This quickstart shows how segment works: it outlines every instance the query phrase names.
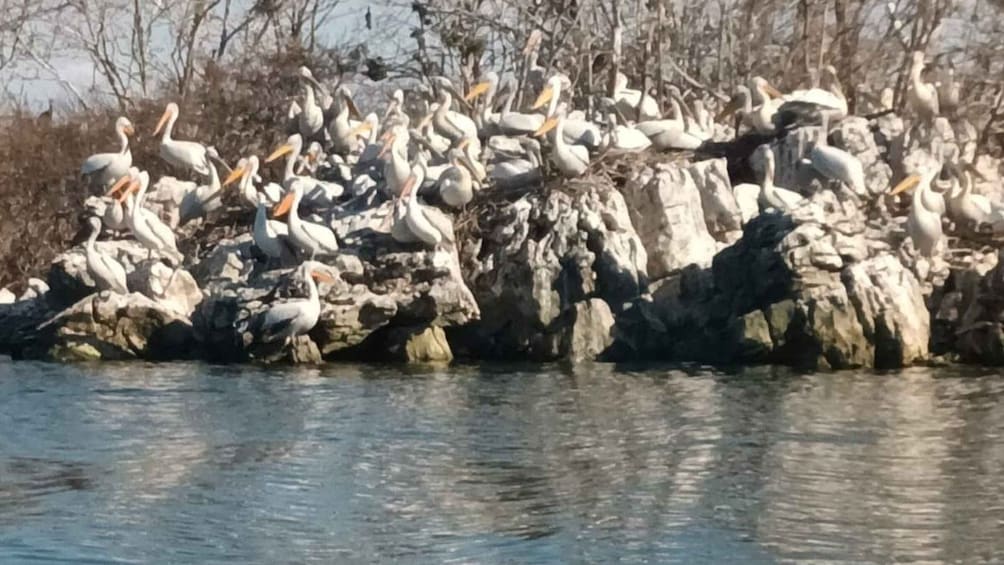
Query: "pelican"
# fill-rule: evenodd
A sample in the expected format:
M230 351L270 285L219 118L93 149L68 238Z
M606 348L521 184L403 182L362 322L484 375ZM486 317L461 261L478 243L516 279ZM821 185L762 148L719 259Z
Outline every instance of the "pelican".
M588 150L583 146L567 144L563 135L565 106L563 102L557 112L556 116L548 119L538 130L534 132L534 136L539 137L553 130L550 139L552 147L552 159L559 171L567 178L577 177L583 174L589 167L589 157Z
M693 134L694 128L690 123L678 97L672 96L670 102L674 116L671 118L641 122L637 124L635 128L648 136L656 150L693 150L699 148L705 141L701 136Z
M307 283L308 293L307 298L290 299L278 304L273 304L264 315L260 328L259 340L263 343L268 343L281 341L285 343L292 338L309 332L317 324L321 310L318 287L315 281L332 283L335 279L318 269L323 266L313 261L303 263L295 273Z
M155 137L163 129L159 152L160 157L170 165L187 170L192 170L204 176L208 176L210 172L206 146L199 143L188 141L178 141L171 138L173 128L179 114L178 104L171 102L167 106L154 132Z
M566 112L563 130L565 142L576 145L581 145L591 149L599 148L603 140L602 132L595 124L587 120L571 120ZM543 107L546 103L548 107L546 114L548 119L554 118L559 112L561 90L568 79L559 73L550 77L532 106L534 110ZM563 107L567 110L567 104Z
M895 195L910 189L916 189L913 194L911 207L907 222L907 230L918 252L925 257L932 257L937 246L943 235L939 205L940 198L934 198L934 194L931 189L931 183L938 173L937 167L929 166L917 174L912 174L902 181L891 190L891 194Z
M210 179L209 183L197 187L185 193L179 206L179 224L182 225L197 218L203 217L207 214L220 208L222 204L220 191L222 187L216 166L210 161L209 165L210 173ZM213 153L215 150L210 149Z
M473 191L474 185L472 177L473 166L467 156L461 152L461 148L451 151L450 167L440 175L438 184L440 197L448 205L454 208L463 207L473 199ZM469 144L469 138L461 142L461 146Z
M280 217L285 214L290 214L287 221L290 241L298 248L306 252L312 261L316 254L327 255L336 253L339 249L336 236L330 228L322 225L302 220L299 216L298 207L303 196L303 188L302 184L296 184L275 208L272 214L276 217Z
M378 133L380 129L379 117L374 113L369 113L362 122L361 122L352 130L351 135L357 137L365 135L367 140L357 162L360 164L371 162L377 159L382 146L378 141Z
M411 234L419 241L430 247L434 247L444 240L452 243L454 239L453 225L445 216L428 213L418 200L418 189L424 181L425 169L424 163L420 161L412 170L412 174L406 181L403 189L401 198L405 201L404 222Z
M334 152L344 155L357 151L359 146L358 139L352 132L353 128L361 121L362 117L351 96L351 92L346 85L340 85L335 93L335 102L338 109L337 113L332 119L329 132L331 136Z
M121 294L128 294L125 269L120 262L110 255L97 249L95 243L100 233L102 226L102 221L98 218L93 216L88 219L91 228L91 232L85 246L86 266L88 272L99 291L109 290Z
M267 219L267 204L264 198L258 203L252 234L255 245L269 258L284 263L290 258L295 257L295 251L289 240L288 226L284 223Z
M746 224L758 215L760 211L759 204L762 188L762 184L745 183L741 183L733 187L733 194L739 209L742 225Z
M260 190L255 188L254 183L259 167L259 159L255 154L241 159L222 184L223 188L240 179L238 187L241 195L248 207L256 207L262 198L271 205L277 204L282 199L283 188L277 184L271 182L263 185Z
M775 128L781 130L793 126L820 123L823 113L832 120L838 120L848 116L848 106L839 81L836 68L828 64L821 69L821 82L822 88L812 88L805 90L797 90L781 97L780 103L772 119Z
M609 113L607 117L609 128L604 144L609 150L621 153L634 153L643 151L647 149L652 145L652 141L643 132L636 128L618 124L617 118L614 113Z
M286 143L282 144L265 159L266 164L286 155L286 159L283 180L283 185L288 192L294 186L302 186L303 193L308 201L314 206L331 206L342 194L344 189L340 184L319 180L312 177L296 175L294 171L296 162L302 151L303 139L298 133L288 137Z
M378 157L388 156L384 165L384 177L388 192L394 196L400 195L406 180L411 174L411 169L407 157L407 149L409 138L408 130L402 126L395 126L385 137L384 145Z
M538 182L543 178L541 168L542 162L540 145L536 140L529 138L522 138L518 141L527 154L527 159L519 158L500 162L495 164L491 171L490 175L496 187L517 187L529 185Z
M437 102L438 106L433 113L432 124L435 132L449 140L451 144L456 144L466 137L477 139L478 132L477 127L473 120L462 114L451 110L453 98L450 91L455 90L449 80L444 77L437 77L435 82L438 92Z
M119 198L127 201L129 227L138 241L148 249L148 258L151 258L154 251L170 255L180 261L184 258L177 249L175 236L172 230L154 213L142 207L150 179L147 171L141 171ZM136 192L135 199L130 193Z
M127 171L112 187L106 194L106 208L102 219L105 226L109 231L121 232L129 227L128 219L122 201L115 195L120 191L125 189L133 179L138 177L139 171L137 167L129 167Z
M517 92L516 80L513 78L508 80L505 88L506 92L503 108L493 120L499 134L506 135L528 135L537 130L545 121L545 117L539 114L527 114L511 111ZM483 81L474 86L468 98L473 99L487 91L484 103L487 111L491 106L491 101L496 91L494 84L498 79L496 73L487 73L488 77L487 82Z
M750 118L754 129L759 133L771 133L775 131L775 127L773 121L773 117L778 107L777 101L771 98L779 98L783 95L772 86L762 77L756 76L751 80L752 86L751 92L753 98L752 102L755 106L752 111Z
M764 162L764 172L759 201L761 210L772 208L782 212L789 212L805 199L802 195L794 191L774 186L775 156L771 147L766 144L757 149L762 154Z
M970 224L974 226L990 221L994 214L994 207L987 197L979 194L972 194L972 178L970 174L970 168L969 164L961 165L953 162L949 167L953 176L954 184L958 185L956 189L950 192L945 202L948 215L958 224Z
M912 55L912 60L910 70L910 87L908 91L908 100L911 106L918 116L927 121L932 121L939 113L939 102L937 88L932 84L923 81L922 74L925 66L924 55L923 51L915 51Z
M100 153L92 155L85 160L81 168L81 175L102 188L107 188L129 172L132 162L132 156L129 147L129 136L135 132L129 119L125 117L119 117L115 123L115 131L120 143L120 148L119 152Z
M863 166L858 158L843 150L828 145L827 141L829 117L825 112L821 117L822 120L815 145L809 155L809 160L816 171L825 178L838 181L848 187L854 195L863 196L867 194Z
M734 114L738 116L735 125L736 131L736 135L738 135L740 123L754 130L752 111L753 113L752 96L750 89L745 85L738 85L735 94L715 117L714 120L718 122L722 122L730 116Z
M499 114L494 112L495 100L499 85L499 75L492 71L484 72L479 81L472 86L468 94L464 96L464 100L469 103L473 103L480 98L480 102L476 107L481 109L476 112L474 118L479 131L479 135L483 138L489 137L495 133L498 124Z
M323 137L324 125L324 111L316 99L314 86L315 80L310 70L303 65L298 70L303 90L303 104L299 106L299 111L296 115L297 131L304 139L314 139L319 136Z
M661 116L656 100L652 97L637 90L627 88L628 82L627 76L619 72L615 76L615 86L613 96L617 109L623 116L636 117L638 121L659 120Z

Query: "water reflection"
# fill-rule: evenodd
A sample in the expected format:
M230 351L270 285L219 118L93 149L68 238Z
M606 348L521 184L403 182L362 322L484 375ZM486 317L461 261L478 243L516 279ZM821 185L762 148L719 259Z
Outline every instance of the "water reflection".
M1004 499L1001 482L1004 380L971 372L803 375L765 369L723 374L701 369L580 366L575 368L504 366L411 370L405 376L393 368L351 366L271 372L262 369L185 365L57 366L0 364L0 560L34 559L80 561L345 562L402 561L439 562L807 562L968 561L993 558L1001 534Z

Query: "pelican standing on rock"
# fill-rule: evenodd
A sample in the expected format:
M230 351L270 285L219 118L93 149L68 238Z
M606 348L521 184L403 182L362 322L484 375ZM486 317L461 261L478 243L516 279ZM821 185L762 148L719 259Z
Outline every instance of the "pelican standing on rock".
M111 188L106 195L106 206L102 218L104 225L109 231L120 232L129 228L127 214L121 199L117 197L117 193L126 189L134 178L138 178L139 170L135 167L129 167L126 172Z
M221 193L222 187L217 169L213 163L209 161L210 177L208 183L197 187L185 193L179 206L179 224L181 225L198 218L204 217L222 206ZM215 156L215 150L210 148L210 152Z
M162 137L159 149L159 154L162 159L172 166L187 170L193 170L201 175L210 176L210 167L206 147L200 143L189 141L180 141L172 139L173 127L179 115L179 107L173 102L168 104L154 132L155 137L163 129Z
M128 294L126 271L120 262L108 254L97 249L95 243L100 233L102 226L102 220L93 216L87 219L92 230L85 246L86 264L87 270L99 291L109 290L121 294Z
M340 197L344 191L343 187L337 183L319 180L312 177L296 175L295 170L296 163L302 151L303 145L303 138L298 133L288 137L286 143L282 144L265 159L266 164L286 155L286 159L283 177L283 185L288 192L294 186L301 186L304 196L312 205L325 206L330 206L334 204L336 199Z
M313 261L304 263L295 273L306 283L309 295L305 298L291 299L277 304L273 304L264 315L260 326L258 338L262 343L285 342L297 336L308 333L317 324L321 311L318 288L315 281L326 282L334 282L334 278L319 270L323 266Z
M405 202L403 220L409 231L417 240L430 247L435 247L444 240L454 243L454 233L452 224L448 218L435 212L430 213L418 201L418 190L424 181L426 172L424 163L420 161L412 170L412 175L406 180L401 197Z
M129 119L125 117L119 117L115 123L115 131L120 143L120 150L116 152L100 153L92 155L86 159L81 168L81 175L100 187L105 188L113 184L128 173L132 163L132 157L129 145L129 136L135 132Z
M283 188L275 183L268 183L263 185L260 191L253 185L259 168L259 159L255 154L241 159L225 180L221 186L225 187L240 179L238 187L243 200L251 207L257 207L262 198L270 205L276 204L281 200L283 193Z
M943 234L941 219L941 211L944 201L932 192L931 184L938 173L938 167L929 165L919 173L910 175L891 190L891 194L895 195L908 190L915 189L912 198L911 207L907 222L907 231L913 242L915 248L923 257L931 258Z
M771 208L784 212L788 212L800 204L805 199L802 195L794 191L774 186L775 164L775 157L774 152L770 146L766 144L757 149L763 155L764 173L761 187L759 203L762 211Z
M565 115L565 106L563 102L557 112L556 116L548 119L533 135L539 137L551 132L550 139L552 150L551 158L558 170L567 178L579 177L589 168L589 155L585 146L567 144L563 134Z
M863 167L859 159L846 151L829 145L827 141L829 120L828 115L822 114L822 121L815 144L808 158L814 169L825 178L838 181L849 188L852 193L857 196L865 196L867 192Z
M150 181L148 172L143 171L138 174L138 178L133 179L129 188L125 190L120 198L127 199L129 226L136 239L148 250L148 258L152 258L153 251L169 255L180 263L183 257L177 248L175 234L157 215L142 206ZM135 198L131 195L136 192Z
M298 208L303 196L303 186L297 183L276 207L273 213L274 217L280 217L288 213L288 218L287 222L290 241L298 248L305 252L312 261L316 255L330 255L338 252L339 248L336 236L330 228L322 225L302 220L299 216Z
M624 116L637 119L637 121L658 120L661 116L656 100L647 94L643 94L641 90L629 89L627 76L619 72L615 76L615 85L613 97L618 110Z
M461 208L473 199L474 185L472 174L474 167L466 155L462 153L462 148L458 148L451 151L450 166L439 176L439 194L443 201L448 205L454 208ZM470 143L468 138L460 143L464 145Z
M284 223L268 219L267 214L267 204L264 198L257 205L256 216L252 230L252 234L255 245L271 260L277 260L281 264L295 257L296 253L294 248L289 240L288 226Z
M562 129L565 141L570 144L584 146L590 149L597 149L602 145L603 137L600 127L588 120L571 119L568 113L568 104L559 102L562 90L568 80L564 75L557 74L550 77L532 106L534 110L542 107L546 104L548 108L546 115L548 119L554 118L561 110L566 114Z

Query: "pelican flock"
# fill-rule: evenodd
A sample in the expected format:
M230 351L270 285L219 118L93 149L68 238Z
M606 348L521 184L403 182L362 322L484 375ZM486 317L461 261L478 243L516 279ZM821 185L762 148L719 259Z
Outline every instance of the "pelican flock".
M813 196L802 191L774 185L782 168L804 164L834 184L823 189L850 192L865 206L880 206L888 193L870 195L863 162L846 148L833 147L827 141L831 125L850 117L847 97L833 65L819 68L819 85L783 93L762 75L741 82L727 105L691 88L686 95L674 86L645 92L619 73L605 96L574 97L571 78L533 63L523 77L486 70L465 93L446 77L434 77L420 87L395 91L363 118L347 83L330 90L306 66L296 70L297 96L289 105L289 121L270 155L242 154L232 171L205 141L180 141L172 137L181 112L177 103L168 104L155 127L161 159L179 173L198 175L199 182L180 201L181 224L203 220L211 213L239 212L265 270L298 267L290 273L306 286L307 296L271 305L259 327L263 341L285 341L310 331L321 315L322 303L316 281L330 279L323 267L345 252L332 216L359 213L360 206L381 210L385 223L372 228L402 246L457 253L453 219L481 201L551 180L585 177L612 157L629 161L668 152L699 159L717 145L755 140L738 162L754 157L764 164L761 177L725 192L726 200L734 198L739 225L747 225L762 213L790 214ZM99 290L128 293L123 266L94 245L102 232L130 233L148 253L180 265L194 261L180 252L177 235L145 201L151 186L150 173L133 163L130 148L133 123L123 116L114 123L119 150L88 157L80 172L103 191L104 213L88 220L92 231L86 245L87 269ZM948 164L935 159L888 191L894 196L913 189L905 230L919 256L935 256L943 239L942 216L975 230L987 223L1004 226L1004 207L974 192L973 167L956 159ZM952 68L937 85L924 81L925 57L920 51L911 56L905 101L918 120L929 122L939 115L939 97L955 113L961 93ZM795 163L777 149L789 132L807 126L818 127L811 149L800 148ZM729 207L718 195L704 202L706 216L719 215ZM933 188L943 164L953 186L943 197ZM536 61L535 49L525 53L528 63Z

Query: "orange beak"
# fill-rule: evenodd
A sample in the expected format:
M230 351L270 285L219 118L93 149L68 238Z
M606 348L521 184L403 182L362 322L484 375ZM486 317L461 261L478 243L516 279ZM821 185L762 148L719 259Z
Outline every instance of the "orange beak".
M318 271L311 271L311 275L314 280L320 282L332 283L335 282L335 279L326 273Z
M106 196L114 196L117 192L128 184L132 180L129 175L125 175L118 180L111 188L107 193Z
M244 175L245 171L244 167L238 167L233 170L223 182L222 186L225 187L231 184L239 179Z
M153 134L154 136L158 135L161 130L167 122L171 112L165 111L162 115Z
M265 160L266 164L267 163L271 162L288 153L292 152L293 148L293 145L286 143L279 147L268 156Z
M273 210L273 217L281 217L289 212L292 206L294 199L294 193L289 191L285 196L280 202Z
M126 189L122 191L121 195L116 199L118 203L122 203L127 199L128 195L134 192L138 191L140 184L138 180L133 180L130 184Z

